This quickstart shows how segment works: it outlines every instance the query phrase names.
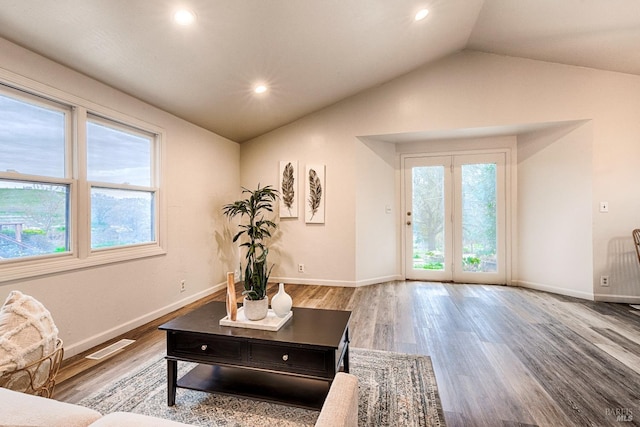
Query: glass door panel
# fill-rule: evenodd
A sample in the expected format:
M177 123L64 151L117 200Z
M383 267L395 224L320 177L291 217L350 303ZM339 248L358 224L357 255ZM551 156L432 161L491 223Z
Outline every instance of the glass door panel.
M454 248L454 281L461 282L506 284L505 251L505 176L504 171L505 157L503 153L490 154L466 155L454 156L455 207L454 218L454 225L456 236Z
M496 229L497 211L496 188L496 163L479 163L462 165L461 170L462 179L461 183L462 199L462 255L461 266L463 272L495 272L497 265L497 240Z
M451 185L451 157L443 157L415 158L406 159L405 164L407 172L405 176L408 196L406 203L407 210L406 215L407 234L406 239L406 252L407 256L406 269L408 278L427 280L451 280L451 262L450 243L452 232L450 217L451 203L450 189Z
M444 241L445 236L444 205L444 166L423 166L412 168L413 186L412 205L413 219L413 268L440 271L444 270L444 256L445 252Z

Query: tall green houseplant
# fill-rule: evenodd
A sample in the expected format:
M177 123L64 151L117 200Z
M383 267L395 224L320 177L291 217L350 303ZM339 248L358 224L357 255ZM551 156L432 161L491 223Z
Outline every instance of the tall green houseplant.
M271 237L271 231L276 229L278 225L264 217L266 212L273 212L273 205L279 197L279 193L269 185L261 188L258 183L258 188L252 191L243 187L242 194L248 196L244 199L238 200L231 204L223 205L223 214L230 219L240 215L241 219L247 217L249 223L239 224L240 230L233 238L233 243L245 234L248 240L239 246L246 248L246 264L244 274L244 288L243 295L250 300L260 300L266 297L268 279L273 265L269 268L267 264L268 249L265 245L264 239Z

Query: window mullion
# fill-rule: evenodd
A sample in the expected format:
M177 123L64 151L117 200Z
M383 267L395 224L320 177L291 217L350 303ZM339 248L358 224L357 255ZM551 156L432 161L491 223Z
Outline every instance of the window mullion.
M90 251L90 187L87 181L87 133L86 129L87 117L87 109L82 107L77 107L74 116L74 144L75 146L73 164L74 164L73 172L77 185L76 193L72 197L72 203L75 198L75 208L71 211L76 213L72 219L72 229L76 231L72 241L76 243L77 254L78 258L83 259L88 258Z

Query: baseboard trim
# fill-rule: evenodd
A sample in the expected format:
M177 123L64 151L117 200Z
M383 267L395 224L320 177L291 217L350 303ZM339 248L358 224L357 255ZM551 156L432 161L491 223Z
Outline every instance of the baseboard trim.
M384 276L368 279L360 280L356 281L356 286L367 286L377 284L394 281L403 280L403 275L390 275L388 276Z
M287 277L271 277L269 282L278 282L294 284L328 286L351 287L356 287L365 286L403 279L401 275L391 275L356 281L344 281L320 279L307 279Z
M270 282L279 282L287 284L315 285L324 286L354 287L357 287L356 282L350 281L331 280L321 279L309 279L289 277L270 277Z
M109 340L154 320L164 315L181 308L189 304L214 293L226 287L226 282L223 282L173 303L114 327L108 330L95 335L79 342L68 345L65 342L64 359L74 356L94 347L100 345Z
M640 297L635 296L631 296L606 294L595 294L595 301L604 302L622 303L633 304L640 304Z
M570 289L565 288L561 288L554 286L532 282L517 280L511 281L514 285L526 288L543 291L557 294L579 298L589 300L594 300L594 295L593 293L578 291Z

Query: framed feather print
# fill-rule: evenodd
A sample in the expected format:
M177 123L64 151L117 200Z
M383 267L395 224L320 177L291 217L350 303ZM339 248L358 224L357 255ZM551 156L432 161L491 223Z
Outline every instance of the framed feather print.
M280 199L279 214L280 218L298 218L298 165L297 161L280 161L279 167Z
M306 193L305 204L305 223L319 223L321 224L325 222L325 200L326 196L325 185L325 165L306 165L305 182Z

